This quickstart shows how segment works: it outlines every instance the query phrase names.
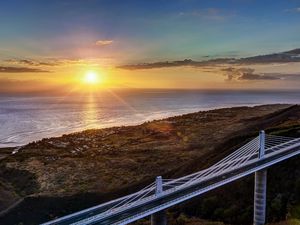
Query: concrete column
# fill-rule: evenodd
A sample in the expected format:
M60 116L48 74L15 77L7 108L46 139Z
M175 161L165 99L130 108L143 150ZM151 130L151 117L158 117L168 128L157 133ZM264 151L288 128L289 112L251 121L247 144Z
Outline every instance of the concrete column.
M264 225L266 221L266 199L267 179L267 170L266 169L259 171L255 172L255 178L254 199L254 225ZM260 142L259 155L259 159L263 159L264 158L265 150L265 132L261 130L260 135Z
M151 225L167 225L167 220L166 211L164 210L151 215ZM162 177L160 176L159 175L156 179L156 196L159 196L163 191L162 181Z
M259 149L259 159L263 159L265 154L265 133L262 129L262 131L260 131L259 136L259 146L260 144Z
M264 225L266 220L266 198L267 178L267 171L265 170L261 170L263 171L257 171L255 174L255 182L254 201L254 225Z

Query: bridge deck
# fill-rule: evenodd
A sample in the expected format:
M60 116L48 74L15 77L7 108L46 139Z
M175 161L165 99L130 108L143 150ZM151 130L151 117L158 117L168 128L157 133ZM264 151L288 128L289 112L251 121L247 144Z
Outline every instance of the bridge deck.
M126 224L147 216L185 201L206 192L246 176L262 169L299 154L300 152L300 139L296 139L283 137L266 136L266 153L263 159L258 159L258 150L259 146L257 137L221 161L205 170L180 178L168 181L164 185L164 191L160 196L155 195L155 185L151 184L141 191L110 202L81 211L44 224L45 225L55 224L59 225L68 224Z

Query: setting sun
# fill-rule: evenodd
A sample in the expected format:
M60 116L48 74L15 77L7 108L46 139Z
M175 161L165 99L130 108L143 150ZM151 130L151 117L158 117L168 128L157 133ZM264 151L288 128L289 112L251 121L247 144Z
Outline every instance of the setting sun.
M85 83L90 84L96 84L100 82L100 78L98 74L94 71L89 71L85 73L84 79Z

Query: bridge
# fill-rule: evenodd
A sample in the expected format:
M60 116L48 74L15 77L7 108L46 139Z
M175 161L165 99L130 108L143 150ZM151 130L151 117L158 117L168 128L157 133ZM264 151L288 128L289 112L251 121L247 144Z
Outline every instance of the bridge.
M81 211L45 223L42 225L59 225L74 224L72 225L95 224L107 225L116 224L127 224L151 215L151 225L165 225L167 222L165 210L168 208L200 195L216 188L244 177L255 172L254 199L254 214L253 221L254 225L261 225L265 224L266 197L267 179L267 168L282 161L297 155L300 153L300 138L296 138L268 135L262 130L258 136L247 143L220 161L206 169L200 171L177 179L164 179L159 175L154 182L137 192Z

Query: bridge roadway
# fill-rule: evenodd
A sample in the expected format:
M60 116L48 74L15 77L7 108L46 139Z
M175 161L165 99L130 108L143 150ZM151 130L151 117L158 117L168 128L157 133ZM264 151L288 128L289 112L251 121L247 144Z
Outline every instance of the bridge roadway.
M252 159L245 165L220 174L197 183L192 184L173 191L170 189L165 192L159 197L150 199L149 200L133 206L124 210L109 214L107 216L97 215L104 212L109 209L114 205L122 200L122 198L115 201L108 202L108 203L99 207L96 206L62 218L61 217L59 222L51 221L43 225L50 224L60 225L76 223L77 224L99 224L103 225L120 224L127 224L150 215L154 213L170 207L189 199L241 178L260 170L297 155L300 153L300 140L295 144L277 151L268 153L264 159Z

